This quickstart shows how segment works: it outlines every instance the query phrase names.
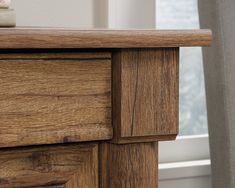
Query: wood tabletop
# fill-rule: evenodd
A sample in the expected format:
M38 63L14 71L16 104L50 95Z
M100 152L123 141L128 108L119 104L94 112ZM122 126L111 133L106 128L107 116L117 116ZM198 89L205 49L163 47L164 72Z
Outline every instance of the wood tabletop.
M21 28L18 27L14 28L0 28L0 49L17 49L40 48L144 48L167 47L174 47L197 46L210 46L212 39L212 34L210 30L139 30L82 30L70 28Z

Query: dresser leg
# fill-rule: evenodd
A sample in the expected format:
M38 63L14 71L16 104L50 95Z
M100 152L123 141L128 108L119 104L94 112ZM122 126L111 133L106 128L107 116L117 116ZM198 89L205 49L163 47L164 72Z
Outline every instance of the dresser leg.
M127 144L117 145L118 144L104 143L100 144L99 150L100 174L100 188L157 188L158 176L158 145L155 141L150 143Z

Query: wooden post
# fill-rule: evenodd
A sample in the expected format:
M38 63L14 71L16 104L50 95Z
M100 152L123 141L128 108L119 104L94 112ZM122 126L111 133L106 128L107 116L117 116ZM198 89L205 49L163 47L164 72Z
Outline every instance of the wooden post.
M157 143L152 142L150 143L126 144L122 145L105 143L100 146L100 172L101 177L100 182L100 188L156 188L158 180L157 171L158 160L157 153Z
M179 48L157 48L155 49L124 49L114 52L112 61L113 81L112 93L113 95L113 116L114 137L111 144L106 143L100 145L101 188L157 188L157 171L158 157L157 142L160 140L166 140L175 139L178 132L178 72L179 56L178 58Z

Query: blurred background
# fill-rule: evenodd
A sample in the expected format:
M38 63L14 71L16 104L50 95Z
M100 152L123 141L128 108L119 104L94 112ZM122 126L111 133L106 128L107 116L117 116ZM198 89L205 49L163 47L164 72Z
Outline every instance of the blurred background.
M113 29L199 29L198 3L197 0L122 0L51 0L44 1L39 0L12 0L11 7L15 9L17 17L17 26L63 27L74 27L84 29L106 28ZM210 177L210 161L208 141L207 116L202 56L202 52L201 48L182 48L180 54L180 134L175 142L168 142L160 143L160 162L159 166L160 170L159 179L160 183L159 188L177 187L186 188L211 188Z

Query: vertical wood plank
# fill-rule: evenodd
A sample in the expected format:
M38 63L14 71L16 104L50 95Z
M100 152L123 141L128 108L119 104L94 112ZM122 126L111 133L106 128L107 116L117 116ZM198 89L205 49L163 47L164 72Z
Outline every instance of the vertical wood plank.
M113 114L114 136L114 142L120 142L124 139L131 139L144 141L147 137L158 140L162 138L170 139L174 138L178 132L178 106L179 60L179 48L159 48L157 49L127 49L118 51L113 54Z
M157 143L151 143L129 144L121 145L105 143L100 145L99 153L100 167L100 188L157 188L157 182L158 176L157 167L158 163L157 150Z

